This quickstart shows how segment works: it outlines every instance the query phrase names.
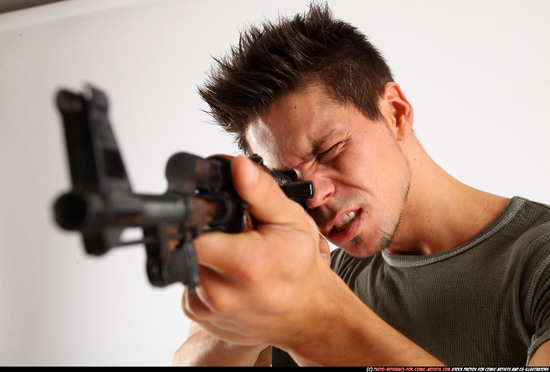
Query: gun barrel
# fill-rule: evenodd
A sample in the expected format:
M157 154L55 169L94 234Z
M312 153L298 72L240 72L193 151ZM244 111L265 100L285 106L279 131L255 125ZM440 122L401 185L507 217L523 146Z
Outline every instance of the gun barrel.
M215 200L208 200L194 196L183 197L177 194L149 195L142 195L127 193L114 193L106 195L95 193L83 193L75 191L71 191L60 196L56 201L54 206L55 218L59 226L66 230L91 231L111 226L143 227L163 223L209 224L215 219L224 214L226 206Z

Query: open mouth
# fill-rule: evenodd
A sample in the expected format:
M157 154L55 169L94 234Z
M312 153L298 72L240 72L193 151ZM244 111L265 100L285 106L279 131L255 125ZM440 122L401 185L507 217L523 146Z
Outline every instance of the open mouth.
M356 236L359 231L361 223L362 208L354 211L349 212L339 221L333 225L329 235L331 241L335 244L344 244L348 242Z
M344 231L355 218L358 214L354 211L352 211L345 215L343 219L334 225L333 227L337 232L341 232Z

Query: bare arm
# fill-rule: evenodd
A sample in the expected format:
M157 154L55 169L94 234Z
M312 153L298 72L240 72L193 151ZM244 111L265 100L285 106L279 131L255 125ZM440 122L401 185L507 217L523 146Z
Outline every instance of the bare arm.
M301 365L441 365L438 360L391 327L360 301L341 279L328 267L319 254L319 233L314 223L299 205L287 199L269 175L258 172L246 158L236 158L231 165L236 188L243 199L249 203L251 212L260 223L254 231L238 234L211 233L200 236L195 242L198 260L201 266L201 283L192 299L184 297L184 311L187 316L218 337L240 344L255 345L259 344L274 345L288 352Z
M179 366L269 366L271 362L271 347L259 345L243 345L233 344L220 339L204 329L198 324L193 322L190 327L189 335L187 339L177 351L174 357L174 365Z
M538 348L538 349L530 360L529 362L529 366L550 366L550 341L547 341Z

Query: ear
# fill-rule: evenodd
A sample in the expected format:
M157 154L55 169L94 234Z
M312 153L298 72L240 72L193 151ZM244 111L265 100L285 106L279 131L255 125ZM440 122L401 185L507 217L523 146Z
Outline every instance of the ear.
M394 82L388 82L385 86L384 92L382 98L382 113L387 120L390 127L398 141L402 141L408 138L412 132L414 117L414 112L411 104L409 103L398 84Z

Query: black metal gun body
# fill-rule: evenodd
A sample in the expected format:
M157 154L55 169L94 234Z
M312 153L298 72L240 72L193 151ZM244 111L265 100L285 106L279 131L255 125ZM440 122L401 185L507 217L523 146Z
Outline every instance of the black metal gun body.
M199 284L200 277L192 240L202 233L214 230L236 233L253 229L253 220L248 211L248 205L241 200L234 189L230 171L230 157L221 155L203 158L187 153L176 153L168 161L166 167L167 191L161 195L137 194L133 192L117 142L108 119L108 103L104 92L89 86L85 92L78 94L65 90L58 92L57 105L63 119L73 189L58 197L54 205L55 219L61 228L81 232L87 254L102 255L114 247L141 243L145 245L147 253L147 271L150 283L160 287L179 282L193 288ZM261 158L254 155L252 159L270 173L289 197L298 201L314 196L313 182L295 182L283 174L269 171L261 162ZM122 232L129 227L142 227L143 239L129 242L121 240Z

